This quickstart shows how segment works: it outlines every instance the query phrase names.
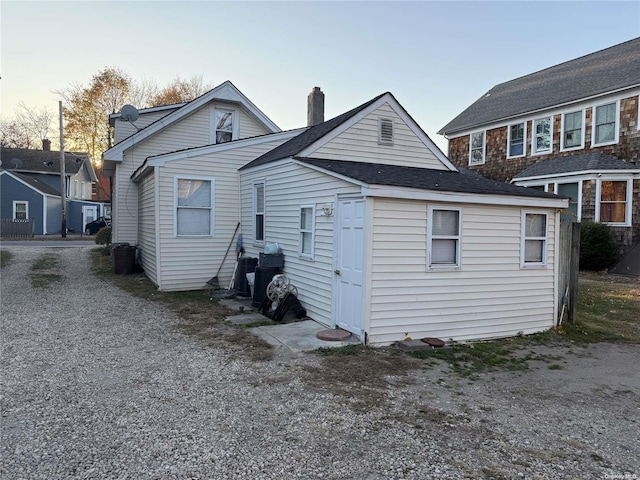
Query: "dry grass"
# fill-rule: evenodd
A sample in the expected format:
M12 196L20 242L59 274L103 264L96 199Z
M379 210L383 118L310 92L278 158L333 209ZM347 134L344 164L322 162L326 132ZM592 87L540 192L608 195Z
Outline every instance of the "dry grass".
M273 347L263 340L253 335L244 328L232 326L224 319L234 312L220 305L218 299L211 297L207 290L201 290L181 292L160 292L143 274L123 275L114 275L110 257L102 254L100 247L91 251L91 259L93 272L100 277L116 286L141 298L162 303L176 313L183 320L175 326L176 330L200 340L204 345L216 347L223 346L228 351L242 358L254 361L271 360Z

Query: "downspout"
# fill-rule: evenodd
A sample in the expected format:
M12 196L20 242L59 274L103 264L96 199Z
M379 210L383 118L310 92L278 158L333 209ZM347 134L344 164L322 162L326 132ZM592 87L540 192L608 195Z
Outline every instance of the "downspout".
M154 166L153 168L154 182L154 215L155 233L156 281L158 290L162 291L161 252L161 242L159 212L159 181L158 174L159 168Z

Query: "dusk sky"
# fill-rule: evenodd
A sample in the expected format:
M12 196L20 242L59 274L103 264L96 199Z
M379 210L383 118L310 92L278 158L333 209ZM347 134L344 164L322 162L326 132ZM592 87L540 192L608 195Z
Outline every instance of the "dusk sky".
M90 77L105 67L119 67L135 79L152 79L162 87L177 76L187 78L201 74L205 82L215 85L229 79L283 130L306 125L306 97L314 85L323 88L327 120L389 90L437 144L446 152L446 140L435 132L495 85L640 36L640 1L623 2L203 2L1 2L1 106L3 119L11 119L19 102L57 112L58 96L52 93L73 83L89 84Z

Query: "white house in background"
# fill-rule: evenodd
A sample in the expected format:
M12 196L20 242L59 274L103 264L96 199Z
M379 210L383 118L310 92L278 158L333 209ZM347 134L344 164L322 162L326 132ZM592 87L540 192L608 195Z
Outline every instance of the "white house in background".
M299 298L311 318L327 326L344 328L359 336L364 343L382 345L410 337L430 336L458 340L486 339L540 331L553 327L558 316L557 265L560 210L566 208L569 201L548 193L494 181L458 171L389 92L328 121L301 129L282 133L234 87L227 82L191 103L167 109L170 113L121 141L105 153L105 163L113 166L115 178L113 222L116 242L128 241L139 246L140 261L150 279L162 290L202 289L219 267L236 225L240 223L247 255L257 257L267 242L278 242L285 257L284 273L298 289ZM233 125L216 137L220 111L232 111ZM315 88L310 97L309 118L316 118L320 90ZM230 259L220 276L230 278L234 262Z

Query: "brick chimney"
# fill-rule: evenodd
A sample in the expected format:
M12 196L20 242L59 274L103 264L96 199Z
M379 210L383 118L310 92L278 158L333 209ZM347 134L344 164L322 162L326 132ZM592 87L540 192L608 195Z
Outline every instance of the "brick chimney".
M313 126L324 122L324 94L319 87L314 87L308 97L308 105L307 122L307 126Z
M51 151L51 141L48 139L44 139L43 138L42 143L43 144L42 149L45 151Z

